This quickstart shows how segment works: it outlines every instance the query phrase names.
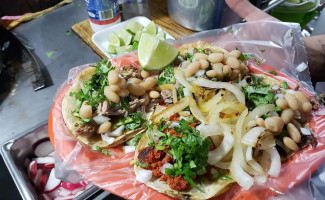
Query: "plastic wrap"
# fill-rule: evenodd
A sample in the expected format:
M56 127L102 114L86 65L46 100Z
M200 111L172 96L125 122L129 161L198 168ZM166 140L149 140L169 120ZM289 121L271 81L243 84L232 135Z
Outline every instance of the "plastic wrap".
M87 66L80 66L71 70L67 81L59 89L49 119L49 132L58 156L56 160L56 168L57 176L66 180L75 181L81 176L101 188L124 198L129 199L163 199L171 198L152 189L139 182L135 182L134 168L128 164L133 159L134 153L124 154L121 145L108 149L115 154L110 156L93 151L88 147L82 145L73 138L65 126L61 113L61 102L74 77ZM203 32L174 41L170 41L176 46L201 40L221 46L228 50L237 48L243 52L255 54L255 58L248 61L251 70L257 73L265 73L269 68L281 72L277 79L288 81L289 86L293 87L297 86L297 79L306 88L304 92L310 96L314 94L311 83L308 69L301 70L298 66L302 63L307 64L307 58L302 39L299 25L295 24L265 21L260 21L242 24L238 24L222 29ZM235 184L225 193L213 199L312 199L312 194L309 185L309 181L298 184L304 180L309 180L310 174L322 164L325 158L325 117L313 115L311 125L319 137L317 146L314 150L310 145L296 154L287 162L282 164L281 172L278 178L269 178L265 184L261 185L255 183L248 191L243 190L239 185ZM127 64L134 64L139 67L135 53L116 58L112 62L115 66ZM262 61L259 65L255 63Z

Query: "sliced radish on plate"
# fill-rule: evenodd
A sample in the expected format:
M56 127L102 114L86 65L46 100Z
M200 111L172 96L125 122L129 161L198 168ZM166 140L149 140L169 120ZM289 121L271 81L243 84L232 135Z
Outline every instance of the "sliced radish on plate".
M34 179L33 180L34 183L37 188L39 188L41 178L43 170L42 169L38 169L37 172L37 173Z
M83 187L79 188L78 188L72 191L71 194L74 195L81 191L84 191L86 189Z
M32 178L32 180L36 177L38 169L37 167L37 163L36 161L32 161L32 163L31 161L28 167L28 174L31 180Z
M45 173L42 173L39 186L39 190L42 192L43 192L47 181L47 176L49 176Z
M70 196L61 197L57 197L53 200L71 200L76 196L74 195L68 195Z
M71 195L71 191L68 190L62 187L60 187L58 192L58 196L63 197Z
M40 142L38 142L35 146L34 150L34 154L38 157L43 157L47 156L54 151L54 150L51 143L49 139L43 139L45 140L40 140Z
M44 164L38 165L38 167L43 169L44 170L52 170L55 166L55 164L53 163L49 164Z
M55 159L52 157L40 157L38 158L34 158L32 159L38 163L36 164L53 164L55 163Z
M62 180L57 179L55 176L55 171L53 168L50 173L50 175L46 184L45 187L44 191L47 192L49 192L55 189L60 185L61 181Z
M79 188L83 188L85 186L80 183L76 183L76 184L65 182L63 180L62 184L62 186L65 190L66 189L70 191L72 191Z

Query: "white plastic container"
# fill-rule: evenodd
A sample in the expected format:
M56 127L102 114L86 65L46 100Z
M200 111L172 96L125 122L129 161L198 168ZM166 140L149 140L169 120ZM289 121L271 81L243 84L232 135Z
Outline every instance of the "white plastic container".
M89 18L90 25L94 32L96 32L104 29L120 22L121 20L118 2L118 0L85 0L87 5L87 9Z

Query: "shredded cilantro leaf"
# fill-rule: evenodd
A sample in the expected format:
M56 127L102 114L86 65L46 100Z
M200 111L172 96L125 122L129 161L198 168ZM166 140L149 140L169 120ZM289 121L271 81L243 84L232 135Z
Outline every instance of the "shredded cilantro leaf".
M172 84L176 83L176 78L174 76L174 67L168 66L166 67L165 67L161 75L159 76L157 85Z
M142 123L145 119L141 113L139 112L135 113L132 113L127 116L127 117L120 120L119 121L116 125L118 127L124 125L126 130L134 130L140 127Z
M53 54L53 52L47 52L46 54L49 59Z
M98 151L103 154L108 155L115 155L113 153L105 149L103 149L100 147L96 145L94 145L90 148L93 149L91 150Z
M252 76L251 74L252 81L253 82L249 85L243 88L243 93L244 93L247 100L247 102L249 110L252 110L260 105L271 104L273 104L275 100L274 98L275 94L272 92L270 92L271 88L271 86L267 84L264 84L262 81L258 82L253 74Z
M142 133L143 134L138 134L133 138L125 143L128 145L131 146L137 146L137 145L139 141L142 137L144 134Z
M265 49L260 49L260 52L264 53L265 51Z
M216 81L217 83L218 79L219 78L212 78L211 81Z
M178 89L178 91L179 99L183 99L184 97L184 88L185 88L182 84Z
M182 118L179 122L179 126L175 126L174 129L179 135L172 135L169 133L161 136L160 139L159 146L167 146L171 149L167 152L174 158L175 162L172 169L166 169L165 172L167 174L174 177L181 175L184 179L184 180L188 181L191 186L196 188L199 190L201 189L196 185L192 179L193 178L198 175L204 175L207 171L207 161L209 148L212 143L210 139L200 137L199 133L194 127L190 127L188 122Z
M224 180L234 180L232 178L226 175L221 175L220 174L219 179Z
M136 159L134 159L130 161L130 165L133 165L134 164L143 168L146 168L148 165L148 163L142 163L138 161L140 160Z
M195 56L191 54L187 52L186 54L185 52L185 58L190 61L192 61L194 57Z
M276 71L270 70L267 71L267 72L276 76L277 75Z
M251 58L254 58L254 55L252 54L241 54L239 58L242 62L243 61L247 60Z
M94 112L98 106L100 102L106 100L106 98L104 94L104 89L108 84L107 75L109 71L114 69L114 67L112 67L111 63L106 60L103 59L94 66L91 66L96 68L95 73L92 77L92 78L87 81L86 80L83 84L83 88L76 92L71 92L69 95L73 98L76 103L78 107L74 112L73 110L73 115L80 118L81 119L79 112L81 106L84 101L87 101L88 104L92 106ZM86 119L82 119L83 122ZM110 105L111 107L111 103L110 101Z
M285 80L282 84L282 88L284 89L288 89L289 87L287 82Z
M127 97L123 98L121 98L119 104L122 109L123 107L123 109L128 111L130 108L129 101Z
M233 30L230 30L229 33L232 34L233 34Z
M66 32L66 36L70 36L71 34L71 33L68 29Z
M255 63L258 67L262 61L260 58L259 60L255 61Z

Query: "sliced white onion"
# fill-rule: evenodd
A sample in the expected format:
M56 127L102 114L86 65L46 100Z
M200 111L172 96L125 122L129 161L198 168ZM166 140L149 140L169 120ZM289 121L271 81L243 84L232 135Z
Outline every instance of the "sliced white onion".
M284 94L282 93L278 93L275 95L275 99L283 99L284 98Z
M234 94L240 103L245 104L245 97L243 93L242 93L240 89L239 89L235 86L234 85L227 82L218 82L212 81L199 77L193 83L199 86L206 87L210 88L223 89L223 88L228 90Z
M201 77L205 74L205 70L203 69L201 69L199 70L195 73L196 78L197 77Z
M199 120L201 122L207 124L208 122L207 118L205 116L198 107L195 100L191 97L190 96L190 101L189 106L190 110L195 118Z
M181 69L175 68L174 71L174 75L177 81L181 82L179 83L182 84L186 89L187 87L188 91L193 92L192 89L192 85L187 81L184 73Z
M203 123L199 125L201 125L202 126L198 128L201 130L199 130L201 135L205 137L216 135L221 135L222 133L221 127L219 125L215 124L209 124L207 125Z
M112 144L115 140L115 138L114 137L110 137L109 138L108 133L104 133L106 134L101 134L102 140L108 143L108 144Z
M298 72L301 72L305 70L308 66L307 67L306 63L303 62L299 64L296 68Z
M271 158L271 164L270 168L268 172L269 175L273 177L278 177L279 173L280 173L281 165L281 159L279 154L275 147L271 147L273 148L266 149L266 150L269 154Z
M213 165L215 166L222 169L230 169L230 162L218 162L215 164Z
M264 174L264 171L262 167L253 159L249 161L248 160L248 164L259 174L257 175L260 175Z
M145 183L149 181L152 177L152 171L150 170L140 169L142 170L139 170L136 176L136 180L140 182Z
M186 78L187 81L191 83L192 82L196 80L196 78L194 77L190 77Z
M183 88L183 90L184 96L188 96L192 97L192 94L187 88Z
M279 85L273 85L272 88L274 90L278 90L280 88Z
M242 147L241 142L241 138L243 126L248 110L246 109L240 116L236 123L235 140L233 157L231 163L230 168L230 172L231 174L240 186L247 190L253 185L254 181L254 179L247 173L243 170L242 165L246 164L243 157Z
M98 115L94 117L93 116L93 120L98 124L103 124L105 122L111 121L109 120L111 119L105 116L99 115Z
M196 127L197 132L198 131L202 131L200 130L205 126L207 125L203 123L202 123Z
M241 81L237 83L236 87L240 89L243 87L245 87L247 85L247 81L244 79L242 80Z
M208 163L212 165L213 165L218 162L232 149L234 142L234 138L231 134L229 130L225 130L224 133L224 137L222 142L221 143L217 148L213 150L208 152Z
M266 172L265 174L259 175L255 175L254 178L256 182L262 184L266 183L268 175Z
M262 115L274 110L275 108L274 104L265 104L267 105L262 105L257 107L249 113L249 114L246 119L246 121L247 123L254 119L259 117L262 116Z
M122 126L118 127L118 128L111 132L108 132L107 134L108 136L117 137L121 135L122 135L123 131L125 127L123 124Z
M311 135L311 134L310 130L309 130L305 128L300 128L301 133L304 135Z
M289 89L285 91L287 92L285 93L288 93L294 95L295 91L290 89Z
M258 138L261 134L263 132L266 130L264 127L255 127L253 128L246 133L243 137L241 141L243 144L253 147L256 145Z
M135 146L124 146L124 150L125 154L131 153L135 151Z
M246 161L249 161L253 159L252 156L252 149L253 147L252 146L248 146L246 150Z
M160 169L160 171L164 174L165 174L165 170L166 168L170 169L173 168L173 165L169 163L165 163Z
M172 122L169 126L169 128L172 128L176 126L179 126L179 122Z

